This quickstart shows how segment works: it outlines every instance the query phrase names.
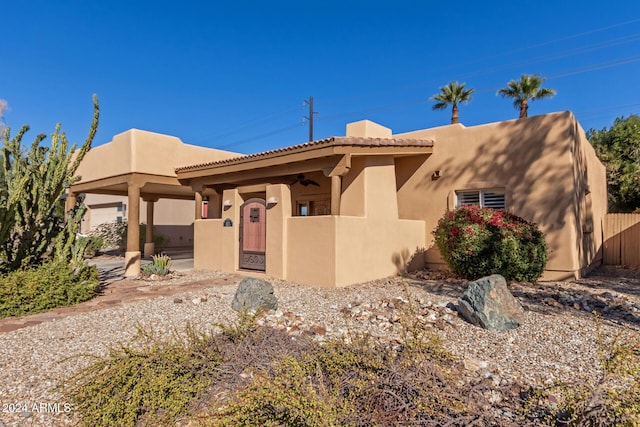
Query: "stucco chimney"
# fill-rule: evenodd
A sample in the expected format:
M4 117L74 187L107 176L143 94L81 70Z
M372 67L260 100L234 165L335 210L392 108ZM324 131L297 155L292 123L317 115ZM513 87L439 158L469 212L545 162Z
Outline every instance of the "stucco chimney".
M346 125L346 137L360 137L383 138L392 138L392 130L374 122L367 120L363 120L356 122L350 123Z

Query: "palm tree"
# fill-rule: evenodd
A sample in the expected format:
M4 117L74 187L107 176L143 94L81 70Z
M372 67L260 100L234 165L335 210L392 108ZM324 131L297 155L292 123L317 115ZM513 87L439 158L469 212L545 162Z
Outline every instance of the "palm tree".
M447 85L440 88L441 92L435 95L430 98L431 101L437 101L435 105L431 108L434 110L441 110L446 109L450 104L452 107L451 123L454 124L459 122L458 115L458 104L469 102L471 99L471 95L474 91L474 89L465 89L465 83L460 84L457 82L451 82Z
M497 91L497 95L504 97L512 98L514 108L519 109L520 113L519 118L528 117L528 105L529 101L551 97L557 93L554 89L542 88L540 87L546 79L538 75L527 75L523 74L519 81L515 80L510 81L507 88L503 88Z

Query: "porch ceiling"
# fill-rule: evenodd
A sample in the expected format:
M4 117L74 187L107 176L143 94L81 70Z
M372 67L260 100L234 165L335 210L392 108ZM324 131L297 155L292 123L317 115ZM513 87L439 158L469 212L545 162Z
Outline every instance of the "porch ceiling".
M132 173L75 184L70 189L74 194L85 193L105 194L127 196L130 183L140 185L140 193L142 198L162 198L194 200L194 190L189 186L181 185L177 178L137 173Z

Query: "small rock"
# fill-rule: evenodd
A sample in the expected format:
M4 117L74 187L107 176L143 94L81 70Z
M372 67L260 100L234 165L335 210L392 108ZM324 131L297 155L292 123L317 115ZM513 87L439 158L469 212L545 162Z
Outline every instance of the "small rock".
M475 359L471 358L466 358L463 360L463 364L465 368L466 369L473 372L479 371L481 369L486 369L488 366L488 362Z
M244 278L239 284L232 302L232 309L238 312L247 311L251 312L276 310L278 306L277 299L274 294L273 286L268 282L263 280L252 278Z
M181 298L174 298L173 302L177 304L184 302L183 301L183 299Z
M447 302L445 306L448 310L450 310L455 313L456 312L458 312L458 306L451 302Z
M313 333L314 334L323 336L326 335L327 331L326 327L322 325L315 325L311 327L311 330Z

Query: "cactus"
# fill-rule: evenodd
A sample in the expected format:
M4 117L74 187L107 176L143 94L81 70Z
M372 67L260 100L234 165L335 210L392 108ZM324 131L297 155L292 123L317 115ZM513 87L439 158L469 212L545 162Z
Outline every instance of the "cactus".
M65 221L61 198L67 188L81 178L73 176L90 147L98 127L99 111L98 98L93 95L94 114L88 137L77 152L75 144L70 147L66 136L58 123L52 136L50 147L40 146L41 142L46 138L45 134L38 135L28 150L23 149L22 140L29 127L24 125L14 138L10 139L10 129L6 128L4 134L4 145L0 153L2 163L0 169L0 258L0 272L14 270L24 265L40 265L44 260L56 257L66 257L70 261L77 228ZM80 210L68 214L68 221L80 221Z

